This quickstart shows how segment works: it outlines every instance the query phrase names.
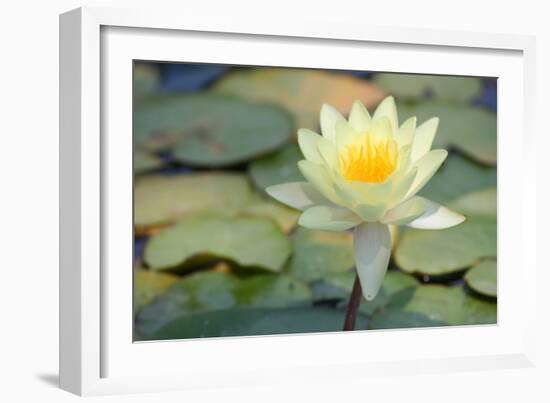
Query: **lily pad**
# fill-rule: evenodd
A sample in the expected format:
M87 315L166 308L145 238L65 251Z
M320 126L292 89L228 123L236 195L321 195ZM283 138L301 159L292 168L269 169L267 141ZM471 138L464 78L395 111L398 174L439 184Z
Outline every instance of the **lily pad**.
M163 161L159 158L153 155L139 150L134 150L134 161L133 165L134 173L138 174L154 170L159 168L163 165Z
M488 260L479 263L471 268L466 274L464 278L469 287L481 294L493 297L497 297L497 263L493 260Z
M359 311L370 316L378 309L386 305L389 301L391 296L405 289L418 285L418 281L412 276L396 270L391 270L386 273L381 289L375 299L371 301L362 300L360 304ZM351 294L355 277L355 271L333 274L328 275L321 280L311 285L315 301L339 299L344 301L342 308L346 306Z
M168 324L151 336L150 340L163 340L193 338L241 336L258 335L267 335L301 333L333 332L342 330L344 313L338 310L316 307L310 308L264 309L235 309L200 313L182 317ZM365 317L358 315L356 330L365 330L367 321Z
M319 279L329 274L347 272L353 269L355 263L353 251L353 237L351 232L338 232L316 231L300 227L291 235L294 252L285 269L286 272L300 279L308 282Z
M158 89L160 82L160 77L158 69L154 64L148 63L143 63L135 62L133 70L133 96L138 100L154 94Z
M243 209L240 214L244 216L261 217L265 217L271 219L286 233L288 233L296 226L300 213L299 211L290 208L278 202L266 199L262 197L258 197L255 201L251 202L251 204Z
M152 303L141 310L137 318L137 324L141 333L147 335L153 333L169 322L184 315L188 315L192 313L241 307L255 308L264 307L276 308L309 304L311 300L311 291L305 284L289 276L266 274L240 278L232 274L217 272L200 272L183 278L175 284L163 295Z
M414 104L398 104L398 110L402 121L411 116L416 116L419 123L423 122L432 117L439 117L440 121L438 130L434 141L433 148L455 148L471 158L486 165L496 165L497 159L497 125L496 114L483 108L464 105L457 105L431 101L427 101Z
M376 329L398 329L411 328L432 327L447 326L448 324L440 320L434 320L425 314L416 312L406 312L396 309L384 309L384 310L374 314L368 324L369 329L375 330Z
M419 194L439 203L446 204L468 193L484 189L488 187L495 187L497 180L497 170L493 168L482 167L458 155L450 155L447 159L444 165L438 172L426 185Z
M170 274L141 270L136 270L134 274L134 311L137 311L146 305L150 303L157 297L163 293L178 280L178 277Z
M267 186L290 182L305 181L304 177L299 170L297 163L304 158L297 145L289 145L281 150L268 156L256 160L249 165L249 174L257 188L263 192Z
M135 143L154 148L172 148L173 158L187 165L202 167L223 167L238 164L275 150L288 141L292 134L292 119L286 111L274 106L253 104L225 97L203 94L165 97L143 102L135 110L133 123Z
M466 102L470 101L481 94L482 84L481 79L474 77L442 76L411 74L387 73L380 73L375 76L374 81L390 94L402 99L420 98L428 94L439 100Z
M207 215L198 215L184 220L152 237L145 247L144 257L151 270L185 269L199 263L217 258L233 262L245 268L259 268L274 272L281 271L285 262L291 253L291 243L284 234L272 220L263 218L236 217L232 218Z
M456 199L448 204L449 207L467 216L475 215L490 216L497 216L497 190L495 187L491 187L469 193L468 193Z
M269 68L261 68L230 73L214 84L213 90L219 93L237 96L254 102L269 103L282 106L293 113L297 127L302 127L314 130L319 127L319 114L322 104L328 103L346 115L356 99L360 100L369 108L376 106L384 97L384 92L377 86L364 80L339 73L307 69Z
M406 272L427 275L442 275L462 270L478 262L483 258L496 257L497 249L497 232L496 217L471 216L463 223L455 227L442 230L423 230L409 229L403 233L394 253L395 263Z
M170 176L163 176L155 175L139 177L135 184L134 195L134 226L143 227L172 223L181 218L200 211L217 212L228 214L235 214L253 199L253 194L245 175L217 172Z
M388 304L387 308L391 310L400 310L404 312L412 312L424 315L430 320L446 323L452 325L495 324L497 320L497 307L496 303L481 300L468 295L464 291L462 287L450 287L439 285L419 285L416 287L406 289L394 295ZM386 309L385 307L374 315L385 315Z

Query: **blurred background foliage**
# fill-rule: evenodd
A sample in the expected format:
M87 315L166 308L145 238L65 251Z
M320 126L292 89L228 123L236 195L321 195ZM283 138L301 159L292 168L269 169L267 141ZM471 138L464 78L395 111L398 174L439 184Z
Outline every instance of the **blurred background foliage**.
M346 115L354 100L361 99L371 111L388 94L395 96L401 121L417 115L419 123L435 115L442 119L434 147L449 149L449 159L421 193L468 216L465 224L443 231L393 229L393 257L380 294L371 302L362 301L356 329L377 329L496 323L496 180L497 143L496 114L496 79L480 78L275 68L253 68L210 65L135 62L134 67L134 208L135 238L134 291L135 339L144 340L335 331L342 330L345 309L355 276L351 233L314 231L296 227L298 213L268 198L262 189L272 184L303 180L295 164L302 158L294 137L299 126L319 131L319 113L322 103L330 103Z

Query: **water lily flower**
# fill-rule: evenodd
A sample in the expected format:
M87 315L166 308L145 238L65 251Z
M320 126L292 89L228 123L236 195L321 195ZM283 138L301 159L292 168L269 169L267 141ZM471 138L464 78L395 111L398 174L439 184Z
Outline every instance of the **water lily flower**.
M432 118L418 126L415 117L409 118L399 126L398 115L393 97L386 97L371 116L360 100L354 103L347 121L334 107L324 104L319 117L322 135L303 128L298 131L298 142L305 159L298 162L298 166L307 182L295 182L271 186L266 189L267 193L280 202L303 211L298 222L301 226L316 230L339 231L353 230L356 268L364 297L368 300L374 299L382 284L389 262L391 251L391 239L389 225L401 225L421 229L445 229L462 223L465 217L435 202L416 195L432 177L447 157L447 151L442 149L430 150L437 130L439 118Z

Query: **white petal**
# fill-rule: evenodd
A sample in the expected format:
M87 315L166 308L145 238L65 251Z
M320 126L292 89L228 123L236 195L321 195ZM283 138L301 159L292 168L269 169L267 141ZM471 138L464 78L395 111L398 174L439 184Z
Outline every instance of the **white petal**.
M335 142L339 151L344 148L353 143L359 140L360 135L347 121L341 121L336 124L336 135Z
M417 173L413 182L405 198L407 199L411 197L421 190L424 185L429 181L439 168L449 153L441 148L437 150L433 150L411 165L417 168Z
M335 144L323 137L321 137L317 144L318 151L322 159L327 166L332 169L336 169L338 165L338 155L337 150Z
M373 120L377 120L383 117L387 118L391 124L392 132L396 134L398 130L398 119L397 110L393 96L389 96L384 99L379 105L376 110L373 116Z
M290 182L292 183L287 183L271 186L265 189L269 195L278 201L289 206L300 210L304 210L314 205L329 205L333 204L324 197L310 184L306 182Z
M419 197L414 197L387 211L380 221L385 224L389 224L400 225L407 224L411 222L421 216L426 210L426 204L423 198Z
M371 119L370 114L361 101L358 100L353 103L352 109L349 116L349 123L354 129L360 133L366 132L370 125Z
M437 203L424 198L416 197L423 200L426 206L425 212L420 216L408 224L409 227L420 229L443 229L452 227L464 222L465 218L464 216L449 209Z
M322 163L322 159L318 151L317 144L318 140L322 138L319 134L307 129L298 129L298 142L301 150L306 160L316 163Z
M389 262L391 250L391 237L389 229L387 225L378 223L363 223L354 229L354 251L357 271L361 284L364 297L369 301L375 298L382 284Z
M298 162L298 167L302 174L311 185L327 199L338 205L342 204L342 200L336 193L330 176L325 166L323 165L316 164L306 160L302 160Z
M416 117L411 117L404 122L398 130L397 137L396 135L396 140L399 146L408 145L412 143L415 133L416 125Z
M330 141L335 142L336 134L336 124L340 121L345 121L345 119L340 112L328 104L324 104L321 109L320 116L320 123L322 135Z
M298 224L304 227L311 229L331 231L344 231L352 228L358 225L362 220L352 212L343 208L324 206L313 206L304 211L299 218Z
M429 152L436 134L437 129L439 124L439 118L431 118L419 126L416 130L413 141L413 145L411 153L411 157L412 161L416 161Z

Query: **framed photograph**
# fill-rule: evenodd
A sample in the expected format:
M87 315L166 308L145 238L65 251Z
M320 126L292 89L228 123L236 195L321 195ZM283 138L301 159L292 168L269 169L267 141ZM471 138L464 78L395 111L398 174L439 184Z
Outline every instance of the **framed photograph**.
M533 147L534 39L524 36L312 23L282 27L266 21L217 21L165 13L84 8L60 16L60 180L61 184L60 347L60 384L80 396L292 381L296 379L334 379L334 374L404 374L533 366L534 356L532 311L535 297L535 185L528 163Z

